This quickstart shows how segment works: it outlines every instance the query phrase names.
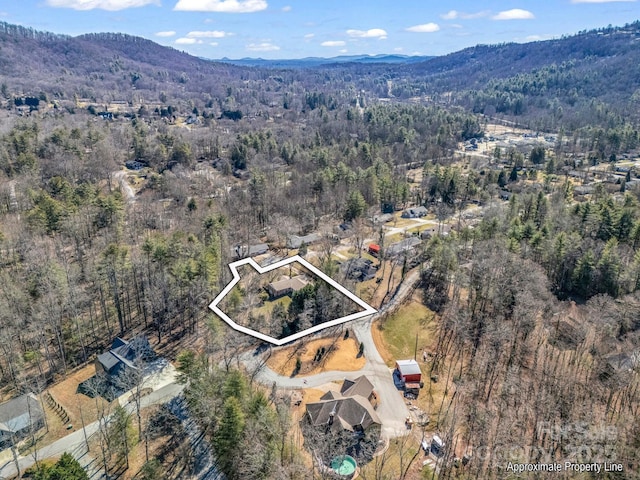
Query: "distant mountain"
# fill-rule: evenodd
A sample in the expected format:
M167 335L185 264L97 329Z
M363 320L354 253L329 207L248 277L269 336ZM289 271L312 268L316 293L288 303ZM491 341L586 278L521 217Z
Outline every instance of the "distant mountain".
M14 95L36 95L71 102L74 98L87 99L93 103L126 100L130 105L139 104L140 98L153 103L164 97L198 101L199 109L205 108L220 112L228 108L242 108L244 113L262 114L265 108L298 111L313 107L319 98L329 109L359 101L354 92L364 92L367 98L423 99L461 106L477 113L534 119L541 128L572 128L587 125L609 125L623 120L640 121L640 21L620 27L607 27L557 39L521 44L480 45L439 57L416 57L400 55L360 55L325 58L312 57L292 60L230 59L212 60L199 58L143 38L117 33L101 33L70 37L0 22L0 80L7 101Z
M75 97L91 99L95 102L141 98L157 100L161 92L185 97L198 95L225 96L225 87L221 85L221 80L237 81L248 71L246 67L218 63L198 58L169 47L162 46L144 38L116 33L99 33L71 37L0 22L0 81L13 93L31 95L43 93L52 99L69 99Z
M568 129L589 125L605 126L623 121L640 122L640 20L622 27L607 27L557 39L520 44L480 45L418 63L398 66L389 95L400 98L409 98L422 95L437 98L444 94L443 101L459 105L478 113L534 120L537 128L555 129L563 126Z
M299 59L277 59L273 60L258 58L253 58L231 59L225 57L221 59L216 59L217 62L246 66L274 68L308 68L347 63L370 64L410 64L424 61L435 57L425 56L412 56L392 54L379 54L377 55L355 55L331 57L327 58L321 57L307 57Z

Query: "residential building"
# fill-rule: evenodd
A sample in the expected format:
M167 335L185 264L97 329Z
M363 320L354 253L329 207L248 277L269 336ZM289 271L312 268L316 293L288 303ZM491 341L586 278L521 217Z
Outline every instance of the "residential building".
M305 287L308 283L302 275L282 279L269 284L265 287L267 291L272 299L278 298L286 295L290 295L294 292L298 291Z
M413 207L406 210L401 214L402 218L420 218L428 215L428 210L423 206L419 206L417 207Z
M128 369L137 370L142 362L147 362L156 356L146 336L138 336L131 340L130 342L119 337L114 340L110 350L99 355L96 359L96 374L104 374L113 377Z
M354 380L345 380L340 391L329 391L322 396L318 402L310 403L306 405L306 419L315 427L323 427L328 430L339 431L344 430L356 433L362 433L371 428L380 428L381 422L370 399L375 397L372 384L364 375Z
M287 247L295 249L299 248L303 244L308 245L320 242L323 238L323 235L319 233L312 233L304 236L290 235L287 240Z
M400 241L392 244L386 248L385 255L388 257L393 257L398 255L412 250L421 243L420 239L414 236L407 238Z
M44 427L45 423L43 408L37 396L32 393L27 393L6 402L0 405L0 449L8 448L17 442L25 438L32 433Z

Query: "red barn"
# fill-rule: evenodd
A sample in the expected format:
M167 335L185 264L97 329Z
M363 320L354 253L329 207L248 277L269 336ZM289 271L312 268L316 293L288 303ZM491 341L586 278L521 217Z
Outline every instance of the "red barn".
M421 380L421 371L418 362L412 359L410 360L398 360L396 363L396 369L398 372L400 377L405 384L414 383L420 384Z
M368 246L368 250L371 255L378 256L380 252L380 246L376 244L371 244Z

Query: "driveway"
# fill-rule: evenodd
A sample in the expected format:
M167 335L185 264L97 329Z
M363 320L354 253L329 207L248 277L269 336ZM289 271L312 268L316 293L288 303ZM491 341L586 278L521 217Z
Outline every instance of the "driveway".
M87 439L97 432L99 427L99 421L94 422L85 426L85 429L80 429L38 450L34 453L18 458L21 472L35 464L35 459L42 460L48 458L53 458L61 456L64 452L68 452L78 459L83 459L86 453L85 432ZM181 393L185 386L172 383L164 386L142 398L141 404L143 408L156 404L166 403ZM0 466L0 480L9 479L13 477L17 474L14 461L10 460ZM133 413L135 408L134 404L128 404L125 407L129 413ZM89 457L81 462L95 464L95 462Z
M254 351L245 352L239 358L251 372L259 369L254 379L266 385L271 385L275 382L280 388L299 389L317 387L335 381L340 381L348 377L352 379L365 374L373 384L379 399L379 404L377 412L382 422L382 436L386 438L393 438L407 434L405 419L410 415L402 393L395 386L392 375L392 370L385 363L378 351L371 333L372 323L379 317L392 311L402 303L413 291L420 277L419 271L415 270L407 275L396 291L392 299L388 302L375 314L349 323L359 341L364 344L364 349L366 360L365 366L361 370L351 372L339 371L327 371L314 375L302 377L291 377L279 375L264 364L266 354L256 355Z

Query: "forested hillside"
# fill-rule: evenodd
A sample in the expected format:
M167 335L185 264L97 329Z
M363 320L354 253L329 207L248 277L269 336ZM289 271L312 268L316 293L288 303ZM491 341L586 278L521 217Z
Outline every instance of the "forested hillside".
M242 356L257 357L267 347L226 327L206 307L232 278L227 265L253 246L266 246L265 263L298 253L381 310L400 292L406 294L393 308L415 301L432 314L422 364L430 423L420 433L441 434L446 444L436 478L514 478L503 468L507 450L521 461L561 461L579 448L589 448L589 457L624 463L625 475L607 478L638 478L640 453L638 352L640 348L640 242L639 23L544 42L477 47L415 65L336 65L298 70L245 67L209 62L140 38L117 34L90 34L72 38L2 23L0 29L0 394L4 399L51 388L108 349L114 338L146 334L158 353L177 364L192 420L163 409L136 418L139 444L163 443L159 460L139 464L140 477L178 479L198 466L187 439L193 430L171 436L164 431L186 423L219 452L218 467L231 479L308 479L313 448L293 440L295 425L302 417L288 390L260 383ZM345 264L366 259L374 268L368 280L352 277ZM261 299L239 288L234 309ZM402 479L427 475L401 460ZM583 430L558 435L540 430L542 424ZM418 332L406 330L413 356L417 354ZM282 327L274 307L260 318ZM367 478L401 478L381 468ZM317 240L292 246L290 239L307 235ZM422 438L413 430L411 451L419 451ZM376 326L383 334L388 317L383 311ZM104 451L91 451L110 470ZM291 310L305 309L299 293ZM358 357L369 354L360 342Z

